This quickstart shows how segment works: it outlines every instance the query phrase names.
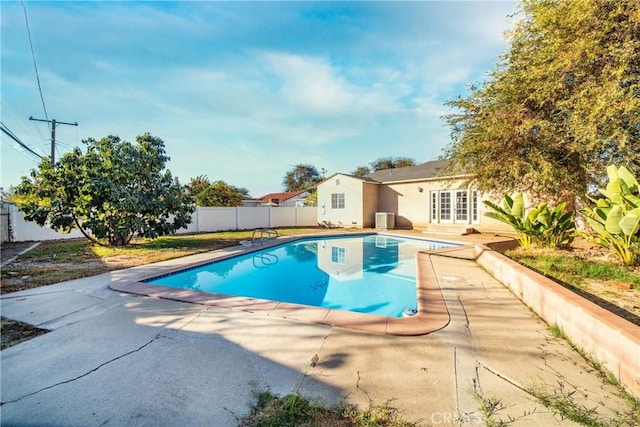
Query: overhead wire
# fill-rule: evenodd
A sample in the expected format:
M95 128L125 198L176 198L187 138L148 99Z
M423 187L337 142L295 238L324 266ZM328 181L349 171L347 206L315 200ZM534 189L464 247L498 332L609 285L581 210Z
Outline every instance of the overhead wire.
M27 138L31 140L37 140L38 138L33 135L31 130L26 128L22 125L19 117L7 103L5 103L4 99L0 99L0 102L2 106L2 117L5 119L9 118L11 122L18 126L24 138L25 134ZM42 134L39 127L34 123L32 123L39 136L42 142L48 144L50 140L45 138ZM44 150L43 153L47 153Z
M25 150L29 153L39 158L39 159L43 159L43 157L38 154L34 151L28 146L19 139L4 123L0 121L0 130L8 136L18 144Z
M23 0L20 1L22 6L24 14L27 32L30 46L33 63L36 76L37 84L44 113L47 122L49 121L48 114L46 109L46 105L44 99L42 88L39 76L34 48L28 18L25 4ZM48 124L51 133L51 126L52 125Z

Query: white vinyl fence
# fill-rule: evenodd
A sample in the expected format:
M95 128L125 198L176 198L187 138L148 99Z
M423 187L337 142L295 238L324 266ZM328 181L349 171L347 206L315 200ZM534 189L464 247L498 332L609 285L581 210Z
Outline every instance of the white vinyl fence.
M198 207L192 216L192 221L187 228L178 230L176 234L264 228L289 227L305 227L317 225L317 207ZM36 223L25 221L23 215L14 204L4 203L8 215L2 215L2 227L7 227L7 232L2 234L2 241L12 241L16 242L31 241L53 240L84 237L77 229L68 234L58 232L46 227L40 227Z

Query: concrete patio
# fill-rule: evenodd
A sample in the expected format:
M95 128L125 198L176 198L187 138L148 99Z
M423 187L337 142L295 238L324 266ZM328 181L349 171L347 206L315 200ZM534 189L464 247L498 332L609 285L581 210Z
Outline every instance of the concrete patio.
M558 396L569 396L579 407L595 409L601 419L617 419L616 411L628 412L627 403L614 386L608 385L566 342L551 335L546 324L472 260L451 256L431 258L452 320L447 327L428 335L409 337L374 335L347 329L270 316L266 314L131 295L108 289L109 282L171 268L185 259L122 270L3 296L0 300L2 315L53 330L49 333L1 352L1 425L168 425L234 426L250 409L253 392L268 389L277 394L298 393L326 404L353 403L365 408L372 404L386 404L398 409L404 419L426 425L483 425L487 414L482 412L480 401L495 405L493 420L504 420L515 426L577 425L547 409L527 391L536 388ZM319 361L314 367L310 360L317 355Z

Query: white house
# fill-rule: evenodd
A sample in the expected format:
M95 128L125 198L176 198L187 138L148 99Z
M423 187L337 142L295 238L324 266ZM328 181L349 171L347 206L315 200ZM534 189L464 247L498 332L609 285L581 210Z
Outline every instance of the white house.
M380 219L385 218L393 222L381 228L421 229L432 232L468 233L474 230L482 232L504 232L512 229L498 221L482 216L485 209L480 192L464 185L468 175L451 176L443 175L442 171L449 161L439 160L408 167L383 170L372 173L362 178L340 173L336 173L319 184L317 192L318 222L346 227L367 228L376 227L376 217L380 229Z

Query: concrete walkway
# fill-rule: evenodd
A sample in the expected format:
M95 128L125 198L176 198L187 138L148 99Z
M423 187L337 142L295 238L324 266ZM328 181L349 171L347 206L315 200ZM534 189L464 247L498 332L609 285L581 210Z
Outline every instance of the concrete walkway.
M364 407L388 403L399 410L404 419L426 425L485 425L486 417L515 426L577 425L549 411L526 390L536 388L585 410L593 408L601 419L619 419L614 411L628 411L625 400L562 340L551 336L545 324L501 285L470 260L435 256L432 260L452 319L447 327L430 335L414 337L379 336L333 327L270 317L262 314L122 294L108 289L109 281L139 274L142 269L160 269L178 261L173 261L114 272L7 295L0 299L2 315L53 330L49 333L1 352L1 425L45 425L60 426L139 425L162 426L188 425L233 426L249 411L253 392L268 389L277 394L299 393L327 404L354 403ZM317 354L320 361L312 367L311 359Z

